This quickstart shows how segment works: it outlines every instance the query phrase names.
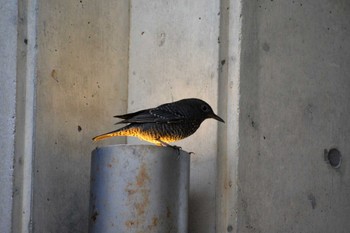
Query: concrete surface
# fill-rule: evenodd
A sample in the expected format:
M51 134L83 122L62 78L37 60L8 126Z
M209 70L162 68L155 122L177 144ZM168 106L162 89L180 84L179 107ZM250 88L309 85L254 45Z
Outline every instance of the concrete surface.
M128 110L133 111L156 106L164 103L191 97L201 98L206 101L217 111L218 93L218 59L219 49L218 38L219 34L220 6L219 1L206 0L202 1L167 1L159 0L155 1L133 0L131 6L130 54L129 67L129 83ZM196 152L191 157L190 218L189 232L207 233L215 231L215 192L216 170L217 132L218 121L213 120L206 120L195 134L188 138L176 143L186 151ZM129 139L129 143L145 143L138 140Z
M350 132L350 75L350 1L333 1L328 0L314 1L259 1L243 1L242 15L243 21L240 91L241 95L240 108L239 186L238 233L251 232L308 232L342 233L349 232L350 226L349 218L350 214L350 177L349 162L350 146L349 142ZM338 148L343 156L343 163L337 171L324 161L324 149Z
M0 3L0 59L0 78L1 82L0 89L0 149L1 147L0 180L1 187L0 190L0 217L0 228L2 233L11 233L12 199L13 175L13 165L15 142L15 124L16 116L15 112L16 108L16 72L17 36L17 1L5 1L1 0Z
M33 198L33 232L47 232L86 233L88 229L89 185L90 167L90 154L94 147L106 143L125 143L125 138L119 138L97 144L92 143L91 138L96 135L113 129L116 120L111 117L118 113L126 111L127 101L128 42L129 28L129 1L51 1L39 1L38 28L38 61L35 156Z
M15 151L14 164L13 211L12 232L18 232L27 233L31 232L32 227L31 223L32 211L32 189L34 145L34 131L35 97L36 65L36 54L37 50L36 37L36 32L37 26L36 22L37 12L37 4L36 0L18 1L17 49L17 59L16 106L16 118Z
M10 223L13 158L15 162L15 198L13 213L26 213L20 217L20 232L30 232L33 219L33 232L87 232L89 191L90 153L96 145L126 143L125 138L117 138L94 144L90 140L94 135L114 129L114 115L188 97L197 97L206 100L227 122L223 126L212 120L205 121L195 135L178 143L186 150L196 152L191 157L190 233L231 232L346 232L350 228L348 218L350 214L348 156L349 152L350 112L349 97L350 49L349 34L350 4L347 0L279 1L268 0L248 1L231 0L201 1L147 1L139 0L111 2L107 1L38 1L37 44L33 38L32 17L20 17L17 26L17 4L2 2L0 6L1 50L0 120L2 157L0 182L2 186L0 204L0 228L10 232ZM324 159L324 149L338 148L344 157L340 169L333 169ZM30 16L36 15L35 1L20 1L19 12L30 11ZM15 105L22 118L16 118L16 154L14 148ZM35 93L33 83L37 69L37 89ZM145 143L130 138L129 143ZM35 125L35 138L30 135ZM15 90L20 91L15 102ZM31 163L34 148L34 168ZM34 54L37 47L38 61ZM34 93L37 104L34 109ZM25 44L26 35L31 36ZM35 121L30 121L35 112ZM33 202L30 195L33 189Z
M238 191L238 187L237 183L238 177L239 147L239 116L240 112L239 108L240 98L240 72L241 38L242 24L241 19L242 3L239 1L226 0L221 2L220 11L220 24L219 77L219 115L224 117L226 121L225 124L219 124L218 133L218 145L216 173L216 210L215 232L226 232L237 228L237 221L238 213L237 209Z

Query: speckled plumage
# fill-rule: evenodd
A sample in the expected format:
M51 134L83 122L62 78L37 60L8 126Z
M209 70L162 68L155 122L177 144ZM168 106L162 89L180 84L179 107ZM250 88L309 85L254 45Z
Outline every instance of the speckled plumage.
M185 99L174 102L161 105L155 108L147 109L136 112L123 115L118 115L114 117L124 119L116 124L124 123L129 125L116 130L94 137L93 140L96 141L116 136L132 136L137 137L142 140L150 142L159 145L168 146L172 142L178 141L191 135L196 131L204 120L209 118L213 118L219 121L224 122L220 117L215 114L210 106L205 102L203 100L191 98L192 99Z

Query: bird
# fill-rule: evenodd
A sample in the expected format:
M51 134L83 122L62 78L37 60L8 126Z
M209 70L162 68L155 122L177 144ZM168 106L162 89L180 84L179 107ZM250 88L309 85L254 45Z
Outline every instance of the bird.
M211 118L224 123L223 119L214 113L210 105L201 99L193 98L187 98L174 102L166 103L154 108L146 109L123 115L118 115L114 116L123 120L114 124L129 124L121 128L92 138L93 141L97 141L116 136L132 136L159 146L168 146L176 148L179 147L168 144L185 138L196 132L204 120Z

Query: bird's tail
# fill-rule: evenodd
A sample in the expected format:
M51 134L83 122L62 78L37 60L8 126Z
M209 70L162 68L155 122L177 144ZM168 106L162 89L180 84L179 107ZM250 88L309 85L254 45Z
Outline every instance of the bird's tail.
M140 132L140 129L137 127L133 127L133 124L131 124L116 130L106 133L96 136L93 138L92 139L93 141L97 141L112 137L119 136L138 136Z
M115 130L107 133L106 133L96 136L93 138L92 139L93 141L97 141L112 137L119 136L126 136L121 133L123 131L118 130Z

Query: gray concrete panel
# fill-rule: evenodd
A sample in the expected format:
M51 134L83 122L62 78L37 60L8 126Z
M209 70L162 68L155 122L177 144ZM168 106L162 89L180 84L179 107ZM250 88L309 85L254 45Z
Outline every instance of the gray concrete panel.
M115 121L112 116L118 113L125 113L127 104L127 87L129 19L129 1L70 1L39 1L38 30L38 63L35 153L34 182L33 195L33 231L38 233L57 232L87 232L88 223L90 159L90 154L94 147L106 143L125 143L125 138L115 138L108 142L93 144L91 138L98 134L112 129Z
M220 2L216 0L194 1L165 1L159 0L155 1L133 0L131 6L130 60L129 67L129 89L128 110L133 111L155 106L168 102L190 97L200 98L206 101L217 111L218 91L218 64L219 46L218 42L220 14ZM206 120L194 135L175 144L187 151L196 152L191 157L190 220L190 232L208 233L215 231L215 193L216 171L217 137L217 122L210 120ZM129 139L128 143L145 143L138 140Z
M241 69L240 136L239 189L239 232L334 232L341 233L349 232L350 226L349 218L350 212L350 177L348 159L350 148L348 141L350 134L350 91L350 52L350 5L348 1L272 1L245 1L243 5L243 27ZM339 169L332 168L324 159L324 150L337 147L343 155L343 163Z
M237 224L238 210L237 212L238 188L237 182L238 176L239 152L239 123L240 83L240 73L241 33L242 28L241 15L242 5L241 1L222 0L220 8L220 37L219 90L218 96L219 102L219 115L223 116L226 120L225 124L219 124L218 133L218 144L216 188L216 232L236 232L237 228Z
M18 8L17 1L0 1L0 71L0 83L1 81L0 90L0 147L1 151L0 155L1 159L0 168L0 182L1 186L0 191L0 217L0 228L2 233L11 233L12 194L13 178L13 166L15 143L15 123L16 117L15 113L16 105L16 75L17 35L17 18Z
M4 216L0 221L1 230L10 231L11 198L15 110L15 89L26 92L17 95L17 109L24 117L16 120L18 158L15 162L21 170L16 169L15 174L25 177L16 187L23 199L20 207L14 205L16 212L24 210L22 231L30 231L30 207L33 206L34 232L87 232L89 189L90 152L96 146L126 142L125 138L116 138L92 144L90 140L94 135L113 130L114 115L137 110L188 97L204 98L227 122L218 128L217 121L207 120L193 136L176 144L196 153L191 158L190 233L210 233L216 231L245 232L347 232L350 228L348 218L350 214L348 161L350 128L349 89L350 58L349 27L350 4L346 0L296 1L242 1L242 13L239 1L132 1L130 10L128 1L40 1L37 32L38 42L34 44L33 18L21 17L17 40L17 6L15 2L1 4L1 64L0 108L1 147L5 153L1 165L0 213ZM335 170L324 160L324 152L336 147L343 156L341 167ZM33 115L33 75L37 68L37 105L35 122L31 122ZM35 151L33 189L33 203L31 203L31 154L33 141ZM29 4L30 17L36 15L33 2L23 1L23 5ZM38 63L36 67L34 52L38 48ZM145 143L138 140L128 139L129 143ZM16 62L18 79L24 81L16 84ZM30 138L35 124L35 138ZM129 9L131 13L131 30L129 26ZM239 38L242 19L242 41ZM24 14L25 8L19 7L19 12Z

